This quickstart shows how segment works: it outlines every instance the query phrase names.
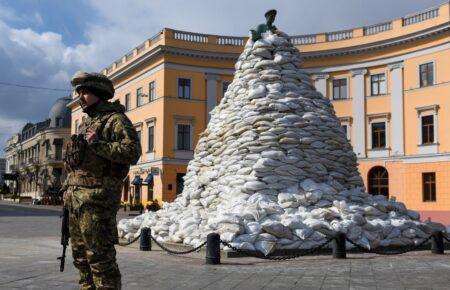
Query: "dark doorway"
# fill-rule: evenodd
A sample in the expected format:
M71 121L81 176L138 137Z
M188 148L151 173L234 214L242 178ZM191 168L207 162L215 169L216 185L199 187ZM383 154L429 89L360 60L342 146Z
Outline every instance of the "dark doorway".
M176 178L176 194L178 195L182 193L184 186L184 182L183 177L187 174L183 173L177 173Z

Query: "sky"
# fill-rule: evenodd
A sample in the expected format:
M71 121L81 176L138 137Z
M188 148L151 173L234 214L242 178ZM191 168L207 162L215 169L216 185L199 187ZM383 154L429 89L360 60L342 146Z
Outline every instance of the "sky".
M100 71L141 43L165 27L187 31L222 35L247 36L249 29L264 21L264 12L270 9L278 9L275 25L281 30L291 35L320 33L347 29L384 22L442 4L445 0L247 0L191 0L70 0L0 0L0 157L4 155L3 149L6 145L6 140L21 130L26 123L45 120L51 107L55 100L70 95L70 78L77 70L92 71ZM48 90L11 86L11 84L26 86L51 88L57 90Z

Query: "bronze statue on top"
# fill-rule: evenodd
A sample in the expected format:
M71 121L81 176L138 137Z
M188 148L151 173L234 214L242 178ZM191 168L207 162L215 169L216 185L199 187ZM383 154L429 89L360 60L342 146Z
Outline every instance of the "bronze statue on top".
M251 37L253 41L257 41L257 40L261 39L261 33L263 33L269 30L270 31L274 33L277 31L277 27L273 25L277 12L275 9L274 9L267 11L265 14L266 20L266 24L259 24L256 29L257 30L250 30L252 37Z

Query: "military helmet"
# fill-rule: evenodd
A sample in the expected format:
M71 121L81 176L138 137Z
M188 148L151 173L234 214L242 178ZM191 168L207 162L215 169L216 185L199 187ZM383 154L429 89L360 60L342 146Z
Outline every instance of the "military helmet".
M74 74L71 80L71 83L77 93L79 92L80 88L84 87L93 89L93 92L96 92L98 97L102 99L107 100L111 99L114 95L115 91L113 84L110 79L109 79L104 75L99 73L91 72L91 73L79 71Z

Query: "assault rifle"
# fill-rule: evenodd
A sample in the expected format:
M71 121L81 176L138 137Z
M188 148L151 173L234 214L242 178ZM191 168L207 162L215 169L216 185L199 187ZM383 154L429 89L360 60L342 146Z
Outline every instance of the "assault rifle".
M60 272L64 272L64 267L66 254L66 250L70 236L69 229L69 212L68 210L64 205L63 210L62 220L61 233L61 244L63 247L62 256L57 258L60 262Z

